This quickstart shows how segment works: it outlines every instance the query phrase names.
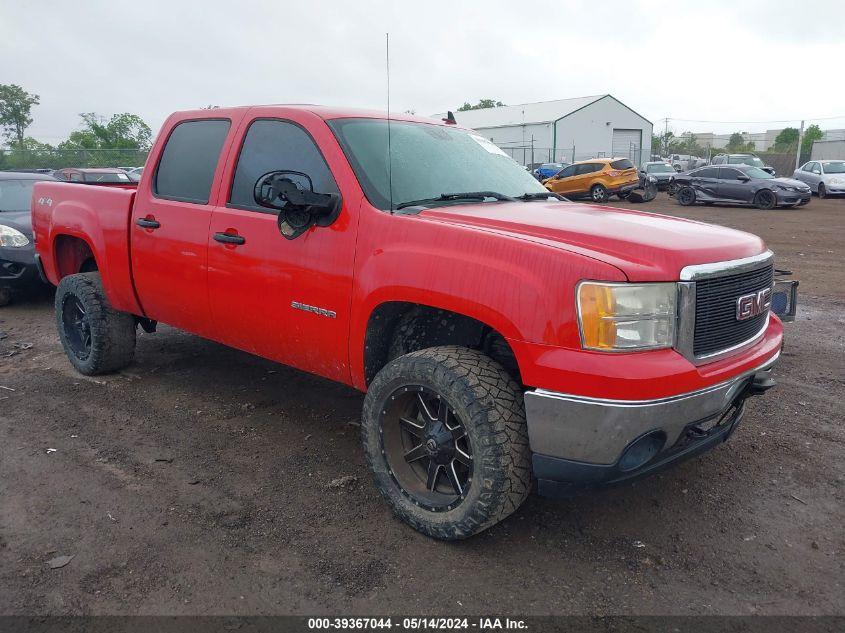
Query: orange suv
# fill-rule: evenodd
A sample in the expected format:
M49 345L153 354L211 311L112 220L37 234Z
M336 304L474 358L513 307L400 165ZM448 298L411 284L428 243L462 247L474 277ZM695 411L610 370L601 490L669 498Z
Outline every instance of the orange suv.
M605 202L613 193L623 198L639 185L639 172L632 161L626 158L600 158L576 162L570 165L551 178L542 182L546 188L553 192L569 197L582 197L587 196L595 202Z

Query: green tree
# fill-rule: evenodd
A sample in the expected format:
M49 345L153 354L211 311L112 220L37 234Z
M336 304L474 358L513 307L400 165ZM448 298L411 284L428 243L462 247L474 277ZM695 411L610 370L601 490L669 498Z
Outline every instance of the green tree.
M725 149L729 153L742 153L754 151L755 147L754 142L746 142L742 132L736 132L731 134L731 135Z
M72 132L67 140L59 145L59 149L119 149L143 151L148 151L151 145L152 133L148 125L137 115L127 113L115 114L107 123L104 118L94 113L84 113L79 115L83 121L82 129Z
M672 131L666 130L663 134L657 135L653 135L652 142L652 153L666 156L671 153L674 140L674 135Z
M13 84L0 84L0 127L3 131L3 135L9 144L20 148L24 143L26 129L32 124L31 109L33 105L38 105L40 97L35 94L28 93L20 86Z
M497 101L492 99L482 99L476 104L472 106L469 102L465 102L462 106L457 109L457 111L464 111L484 109L506 106L501 101Z
M772 149L777 152L785 152L790 150L795 151L798 141L799 135L799 131L797 128L787 127L780 132L776 138Z
M802 143L801 150L803 154L809 154L811 153L814 141L820 140L824 135L818 125L812 123L805 131Z

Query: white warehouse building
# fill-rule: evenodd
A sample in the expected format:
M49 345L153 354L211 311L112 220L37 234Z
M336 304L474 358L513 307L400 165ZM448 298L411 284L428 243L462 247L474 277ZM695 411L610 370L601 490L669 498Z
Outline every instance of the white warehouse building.
M611 95L598 95L459 112L453 112L458 124L475 130L495 143L521 164L527 165L546 162L571 161L605 157L629 157L637 166L650 159L653 124ZM436 118L445 118L444 114L432 115Z

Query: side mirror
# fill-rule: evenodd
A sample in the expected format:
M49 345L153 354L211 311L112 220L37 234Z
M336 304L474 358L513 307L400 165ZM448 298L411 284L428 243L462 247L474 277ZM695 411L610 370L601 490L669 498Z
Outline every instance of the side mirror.
M341 206L340 195L317 193L313 191L313 182L309 176L301 172L279 170L264 174L256 182L254 189L254 200L260 206L279 211L278 226L281 233L285 238L291 240L298 237L312 226L329 226L338 216Z

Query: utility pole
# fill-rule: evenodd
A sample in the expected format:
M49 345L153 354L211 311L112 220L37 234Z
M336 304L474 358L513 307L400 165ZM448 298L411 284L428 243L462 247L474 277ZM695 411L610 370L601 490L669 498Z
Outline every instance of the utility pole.
M804 133L804 126L805 122L802 119L799 132L798 145L796 153L796 160L795 169L797 170L800 165L801 153L802 144Z
M530 164L533 165L535 161L534 160L534 136L532 133L531 138L531 156L532 158Z

